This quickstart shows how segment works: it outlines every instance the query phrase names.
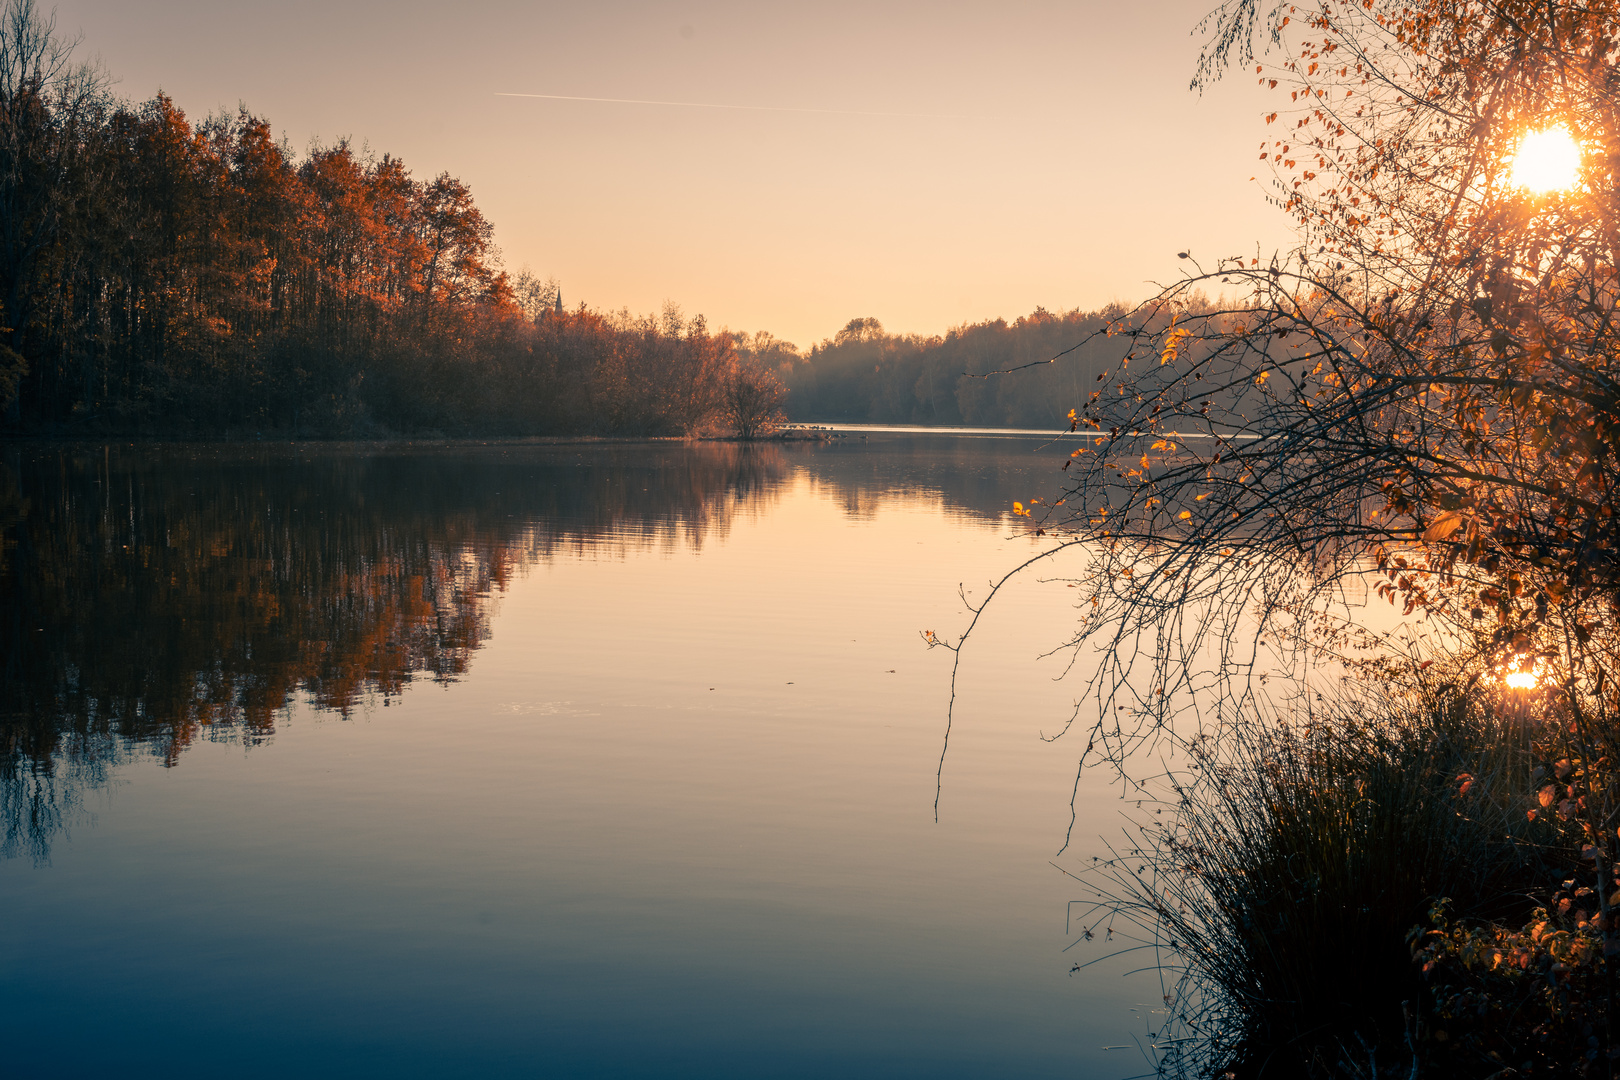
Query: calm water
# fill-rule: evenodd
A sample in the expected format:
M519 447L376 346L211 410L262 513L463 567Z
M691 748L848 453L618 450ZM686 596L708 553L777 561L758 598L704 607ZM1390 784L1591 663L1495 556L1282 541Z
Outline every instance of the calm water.
M0 447L0 736L6 857L0 865L0 1076L1119 1077L1144 1071L1132 1039L1147 1034L1158 984L1125 958L1068 974L1102 949L1066 936L1066 903L1082 891L1049 864L1064 840L1076 744L1043 742L1079 692L1037 655L1057 642L1071 616L1062 583L1027 579L1002 597L966 658L939 823L932 810L951 659L918 637L966 625L957 583L975 591L1034 550L1004 513L1012 499L1052 493L1064 451L1022 438L869 434L826 446ZM1073 868L1119 832L1118 803L1099 779L1081 788L1079 842L1058 861Z

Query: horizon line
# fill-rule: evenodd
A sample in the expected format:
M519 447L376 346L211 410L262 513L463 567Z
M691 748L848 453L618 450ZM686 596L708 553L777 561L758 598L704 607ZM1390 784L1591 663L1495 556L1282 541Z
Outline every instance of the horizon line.
M642 99L622 99L598 97L532 93L495 92L494 96L603 103L649 105L667 107L685 107L748 111L766 111L834 115L845 115L898 118L968 119L975 118L957 114L933 114L754 105L707 103Z

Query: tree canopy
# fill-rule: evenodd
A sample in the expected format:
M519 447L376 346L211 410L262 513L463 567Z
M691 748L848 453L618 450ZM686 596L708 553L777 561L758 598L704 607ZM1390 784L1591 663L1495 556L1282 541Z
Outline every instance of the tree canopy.
M1299 247L1269 258L1234 256L1202 264L1103 332L1124 344L1072 419L1092 439L1074 455L1063 506L1047 510L1044 525L1108 541L1093 629L1155 621L1195 600L1271 595L1267 618L1306 627L1325 589L1372 566L1383 576L1376 589L1409 613L1423 609L1474 645L1482 663L1554 648L1561 672L1609 662L1605 634L1620 609L1614 506L1620 391L1615 382L1616 176L1620 135L1612 102L1615 12L1587 5L1441 4L1380 7L1348 2L1289 9L1277 19L1290 51L1256 74L1286 100L1265 118L1271 132L1261 147L1281 207L1299 222ZM1515 153L1526 134L1561 127L1583 148L1579 173L1563 188L1535 192L1514 178ZM1577 693L1598 691L1592 674Z

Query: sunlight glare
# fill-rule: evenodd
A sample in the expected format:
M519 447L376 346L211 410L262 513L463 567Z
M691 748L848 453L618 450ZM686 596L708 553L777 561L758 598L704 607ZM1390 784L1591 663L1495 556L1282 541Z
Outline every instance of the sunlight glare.
M1507 686L1514 689L1534 689L1537 684L1537 677L1534 671L1516 671L1507 673L1504 677L1504 681Z
M1571 187L1577 182L1581 160L1581 151L1568 129L1561 124L1542 131L1530 132L1523 136L1511 162L1511 179L1514 184L1535 193L1544 193Z

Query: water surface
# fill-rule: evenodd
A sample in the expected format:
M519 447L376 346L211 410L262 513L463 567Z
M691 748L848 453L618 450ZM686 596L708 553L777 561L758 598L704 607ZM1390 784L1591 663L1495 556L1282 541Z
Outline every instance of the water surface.
M1121 979L1127 959L1068 974L1095 944L1067 951L1066 902L1082 891L1049 864L1065 835L1076 746L1039 740L1068 714L1076 690L1036 655L1058 642L1070 617L1062 583L1027 579L1001 597L966 659L939 822L932 813L951 658L918 637L966 624L958 583L975 592L1034 549L1006 512L1013 500L1053 492L1063 452L1035 439L873 434L831 443L760 447L680 444L5 448L0 454L5 859L0 861L0 1071L9 1076L1118 1077L1142 1070L1132 1042L1151 1028L1152 978ZM1117 828L1113 795L1100 783L1082 788L1074 866Z

